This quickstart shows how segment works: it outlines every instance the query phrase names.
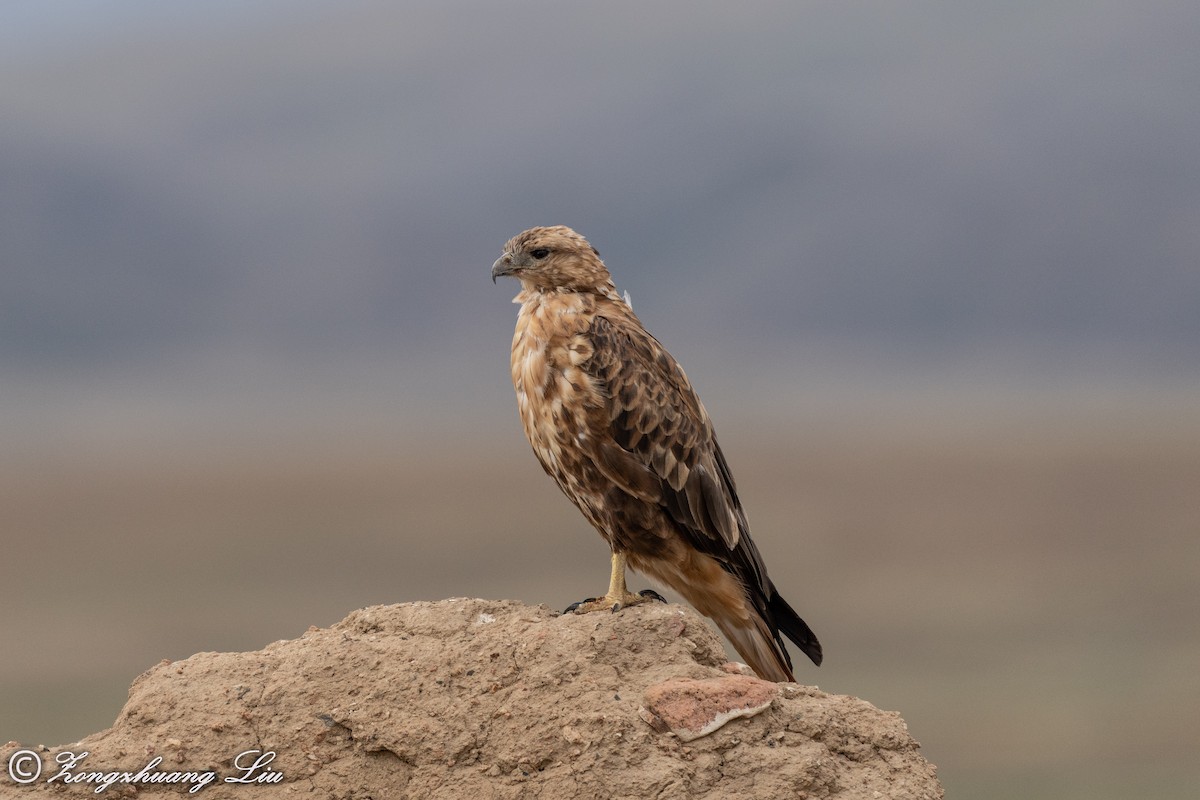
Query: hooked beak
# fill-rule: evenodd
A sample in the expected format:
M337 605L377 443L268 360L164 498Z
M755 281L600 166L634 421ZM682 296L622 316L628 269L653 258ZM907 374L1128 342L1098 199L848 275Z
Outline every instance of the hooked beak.
M494 262L491 272L493 283L495 283L497 278L501 276L508 276L513 274L516 268L512 262L512 258L510 254L505 254Z

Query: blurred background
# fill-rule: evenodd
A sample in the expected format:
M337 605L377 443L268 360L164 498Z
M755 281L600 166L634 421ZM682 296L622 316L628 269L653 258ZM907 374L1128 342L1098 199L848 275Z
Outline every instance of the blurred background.
M1200 781L1200 153L1200 8L1194 2L720 3L433 2L14 0L0 7L0 742L64 744L112 724L132 678L158 661L208 650L248 650L334 622L362 605L462 596L513 598L559 608L604 589L606 547L538 467L520 431L507 366L517 284L493 285L487 273L507 237L536 224L571 224L596 244L644 322L684 364L714 417L771 576L821 636L828 658L820 671L797 660L799 680L901 711L952 795L986 798L1195 798Z

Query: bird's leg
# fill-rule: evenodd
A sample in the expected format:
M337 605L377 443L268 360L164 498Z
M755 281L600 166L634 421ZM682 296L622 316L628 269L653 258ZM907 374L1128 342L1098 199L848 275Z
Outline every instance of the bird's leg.
M625 607L639 604L652 600L666 602L664 598L656 592L648 589L636 594L627 591L625 578L626 558L623 552L613 551L611 559L611 572L609 589L604 597L587 599L570 605L563 613L585 613L604 610L615 612Z

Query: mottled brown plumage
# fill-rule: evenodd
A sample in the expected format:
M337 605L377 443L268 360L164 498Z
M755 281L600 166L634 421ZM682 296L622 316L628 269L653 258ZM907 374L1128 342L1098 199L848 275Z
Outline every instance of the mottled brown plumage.
M624 564L671 587L720 627L744 659L762 677L777 681L794 680L781 633L791 639L818 665L822 658L820 643L805 623L777 593L749 531L732 476L707 413L681 368L657 340L649 334L617 291L598 252L570 227L533 227L508 241L491 274L518 277L523 288L514 301L521 304L512 347L512 376L523 428L541 465L609 544L614 554L610 593L584 607L590 611L643 601L625 590Z

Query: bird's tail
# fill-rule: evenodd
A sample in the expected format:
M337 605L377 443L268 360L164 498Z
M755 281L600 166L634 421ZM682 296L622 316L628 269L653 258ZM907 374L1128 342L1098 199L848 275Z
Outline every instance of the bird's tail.
M809 627L780 595L773 592L766 609L766 614L753 614L749 624L730 616L714 615L713 620L734 646L739 654L760 678L778 682L794 682L791 661L785 647L781 633L791 639L817 666L821 664L823 657L821 646L816 636Z
M774 627L785 635L818 666L822 664L823 656L822 647L815 634L807 624L778 593L773 591L768 604L768 611L773 619ZM774 637L782 647L782 642L777 632Z
M757 616L753 617L749 626L731 617L713 616L713 621L733 645L738 653L761 679L777 682L794 682L790 660L778 637L773 637L762 619Z
M822 660L821 646L813 632L767 580L764 591L750 592L732 571L712 557L696 554L681 568L664 559L642 558L636 553L628 553L629 562L636 570L646 573L678 592L698 611L713 621L731 643L742 658L761 678L778 682L794 682L791 662L784 643L784 634L819 666Z

